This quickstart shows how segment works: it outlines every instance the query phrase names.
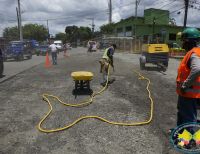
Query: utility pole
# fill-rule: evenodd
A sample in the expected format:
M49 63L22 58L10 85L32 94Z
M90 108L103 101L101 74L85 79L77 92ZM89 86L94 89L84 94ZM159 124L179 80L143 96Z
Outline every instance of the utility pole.
M94 29L95 27L94 22L94 18L92 18L92 34L94 37Z
M135 0L136 4L135 2L135 11L134 24L134 35L136 39L136 27L137 15L138 1L139 0Z
M94 33L95 26L94 22L94 18L85 18L93 21L92 22L92 23L88 25L91 25L92 35L93 37Z
M20 37L20 41L23 41L23 35L22 30L22 26L21 13L20 0L18 0L18 7L19 21L19 25Z
M138 7L140 0L135 0L135 12L134 23L134 27L133 25L134 31L133 30L134 34L134 49L136 52L136 42L137 44L136 37L136 27L137 17L137 13Z
M109 24L113 23L112 22L112 0L109 0Z
M154 37L155 29L155 23L156 19L157 18L153 17L153 35Z
M135 20L134 29L134 36L136 36L136 26L137 18L137 14L138 6L140 2L140 0L135 0L135 13L134 22Z
M20 37L19 23L19 14L17 6L16 8L17 16L18 28L18 33Z
M186 28L187 22L187 18L188 10L189 0L184 0L185 4L185 9L184 22L184 28Z
M47 39L49 40L50 36L49 34L49 30L48 19L47 20L47 27L48 35Z
M136 0L135 3L135 18L137 21L137 15L138 3L139 3L138 0Z

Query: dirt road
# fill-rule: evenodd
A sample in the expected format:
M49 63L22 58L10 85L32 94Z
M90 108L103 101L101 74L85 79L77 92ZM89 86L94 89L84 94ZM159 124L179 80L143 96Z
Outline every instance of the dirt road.
M151 66L146 70L142 71L142 74L151 79L151 90L155 105L153 121L148 125L132 127L110 125L94 119L84 120L67 130L60 132L47 134L39 132L36 127L39 121L48 110L47 104L42 101L41 94L48 93L56 95L66 102L71 103L76 103L89 96L76 96L72 95L72 91L74 87L74 83L70 76L72 71L85 70L93 72L95 75L93 80L90 85L94 91L99 90L100 86L101 75L99 71L98 59L102 56L102 52L87 54L85 48L78 48L71 51L71 56L58 61L58 65L45 69L42 64L38 65L31 69L19 74L15 77L0 84L0 95L1 99L0 118L0 153L11 154L43 154L47 153L52 154L143 154L176 154L175 150L169 145L169 137L167 133L168 129L174 127L176 122L176 107L177 97L175 91L175 84L176 70L179 62L176 60L170 60L168 71L164 73ZM102 95L96 97L92 104L83 108L76 108L66 107L53 100L53 113L45 123L44 127L49 128L55 128L60 127L84 115L98 115L114 121L132 122L145 120L149 117L150 104L147 93L145 89L146 85L144 81L138 80L138 76L133 71L133 69L139 70L138 59L138 55L116 53L114 62L116 70L111 75L117 79Z

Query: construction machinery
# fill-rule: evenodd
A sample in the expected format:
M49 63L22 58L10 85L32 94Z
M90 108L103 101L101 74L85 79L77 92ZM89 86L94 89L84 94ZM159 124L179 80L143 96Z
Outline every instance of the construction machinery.
M166 71L167 67L168 67L169 55L169 49L167 43L166 45L159 36L150 36L152 37L148 37L146 41L145 40L142 46L142 52L140 58L139 57L140 63L140 69L142 70L146 68L145 65L147 63L155 64L156 65L164 71Z
M186 52L183 48L182 49L180 45L174 42L172 43L168 43L169 51L169 55L170 57L179 56L183 56L187 53Z

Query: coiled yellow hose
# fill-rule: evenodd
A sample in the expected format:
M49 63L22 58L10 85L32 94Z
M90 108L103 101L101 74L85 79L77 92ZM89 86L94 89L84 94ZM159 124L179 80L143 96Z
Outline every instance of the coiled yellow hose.
M65 103L56 96L48 94L44 94L42 95L43 99L44 100L48 103L49 107L49 111L46 114L40 121L37 127L41 132L49 133L61 131L69 128L73 126L82 120L92 118L100 120L107 123L115 125L128 126L136 126L148 124L152 121L153 115L153 110L154 104L149 87L151 82L150 79L147 78L142 75L138 72L134 70L134 72L138 74L140 80L146 80L147 82L146 90L148 91L148 96L150 100L151 104L150 109L150 113L149 117L146 121L138 122L129 122L131 123L120 122L110 121L102 117L93 115L83 116L77 119L71 123L63 127L52 129L46 129L42 128L42 124L45 120L51 113L53 109L50 101L47 97L51 97L57 100L62 104L66 106L75 107L82 107L90 104L93 102L93 98L98 95L99 95L104 91L106 90L108 84L110 73L110 71L108 71L107 81L105 86L99 91L95 93L92 94L89 99L78 104L69 104ZM110 66L109 69L107 70L110 70Z

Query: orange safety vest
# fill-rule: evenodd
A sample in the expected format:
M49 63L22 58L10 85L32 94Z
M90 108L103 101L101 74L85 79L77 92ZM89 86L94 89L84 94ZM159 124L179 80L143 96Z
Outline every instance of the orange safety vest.
M186 80L190 73L191 69L187 67L189 66L187 65L190 58L193 53L194 53L198 56L200 57L200 48L194 47L196 48L194 48L187 53L184 58L180 64L178 69L178 73L176 81L177 85L176 90L178 94L184 97L191 98L200 98L200 76L195 79L195 81L192 86L186 89L184 93L181 93L180 90L181 86L185 80Z

